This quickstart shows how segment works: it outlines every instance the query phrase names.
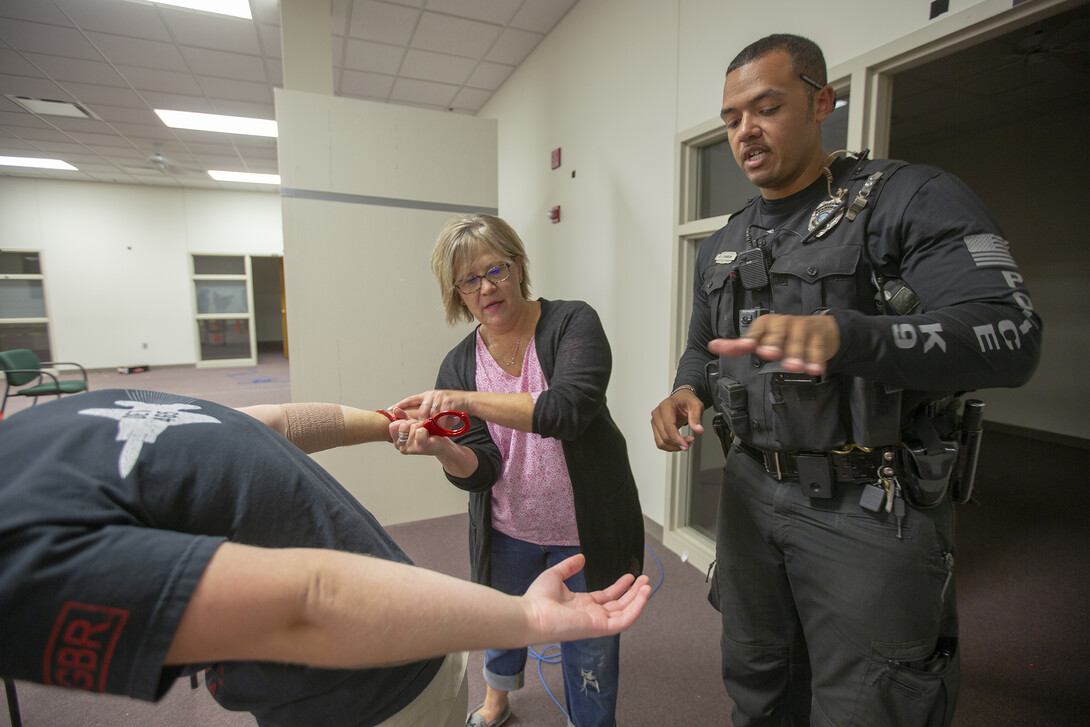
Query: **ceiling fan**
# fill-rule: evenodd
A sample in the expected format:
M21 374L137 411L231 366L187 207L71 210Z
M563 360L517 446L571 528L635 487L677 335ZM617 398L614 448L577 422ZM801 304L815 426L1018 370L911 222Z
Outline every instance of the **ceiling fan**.
M172 176L192 174L205 174L206 170L198 166L182 164L177 162L162 154L161 150L157 148L154 152L147 157L143 164L130 167L123 167L124 171L136 174L145 174L150 170L159 172L163 174Z

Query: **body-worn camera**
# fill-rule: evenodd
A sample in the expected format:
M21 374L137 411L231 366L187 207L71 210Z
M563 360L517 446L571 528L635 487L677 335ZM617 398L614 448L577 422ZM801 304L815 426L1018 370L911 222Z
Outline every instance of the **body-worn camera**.
M738 324L739 336L745 335L749 328L756 319L762 315L772 313L775 311L759 306L752 308L748 308L740 310Z

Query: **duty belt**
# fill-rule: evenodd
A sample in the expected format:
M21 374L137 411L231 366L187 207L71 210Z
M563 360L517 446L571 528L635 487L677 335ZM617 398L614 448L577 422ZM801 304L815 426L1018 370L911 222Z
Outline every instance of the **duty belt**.
M795 481L799 480L798 455L829 458L837 482L850 482L862 480L878 481L878 469L883 461L882 451L853 450L849 452L782 452L762 450L735 437L734 442L739 449L763 465L768 474L780 481Z

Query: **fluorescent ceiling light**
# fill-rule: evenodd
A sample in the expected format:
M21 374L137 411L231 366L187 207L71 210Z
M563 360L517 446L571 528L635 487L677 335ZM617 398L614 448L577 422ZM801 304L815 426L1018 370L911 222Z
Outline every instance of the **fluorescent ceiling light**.
M77 168L61 160L54 159L23 157L0 156L0 165L39 168L55 169L77 171Z
M236 172L216 170L209 170L208 173L212 178L218 181L280 185L280 175L276 174L267 174Z
M152 4L173 6L248 19L252 19L248 0L151 0Z
M278 133L276 120L272 120L252 118L159 109L154 111L168 127L176 128L271 137L277 137Z

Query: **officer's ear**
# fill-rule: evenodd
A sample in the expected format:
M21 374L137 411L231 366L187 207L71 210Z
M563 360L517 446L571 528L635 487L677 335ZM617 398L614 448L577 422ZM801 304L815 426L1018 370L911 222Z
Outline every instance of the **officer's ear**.
M836 99L836 93L831 85L827 84L815 92L814 99L815 115L818 121L822 122L831 114L835 107Z

